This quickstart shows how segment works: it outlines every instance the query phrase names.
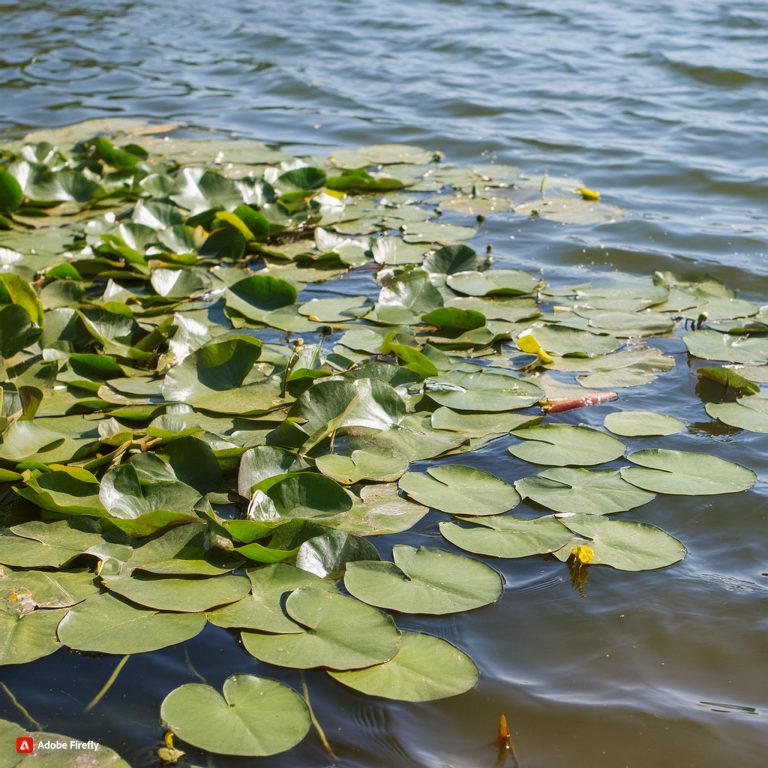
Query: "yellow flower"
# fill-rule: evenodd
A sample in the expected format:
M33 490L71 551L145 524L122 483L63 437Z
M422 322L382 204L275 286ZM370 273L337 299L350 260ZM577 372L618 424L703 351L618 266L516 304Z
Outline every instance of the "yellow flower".
M586 545L578 545L571 550L571 554L574 558L574 560L578 561L580 565L585 565L591 562L595 558L595 553L593 549Z

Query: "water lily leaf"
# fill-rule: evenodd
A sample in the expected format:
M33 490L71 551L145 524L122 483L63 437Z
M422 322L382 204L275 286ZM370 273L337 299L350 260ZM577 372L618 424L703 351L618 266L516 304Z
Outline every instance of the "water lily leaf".
M193 213L197 213L221 206L225 207L238 205L243 202L243 196L236 186L235 182L213 171L200 168L190 167L181 169L176 178L176 192L169 197L180 207L188 209Z
M466 433L476 437L491 435L501 435L520 428L538 423L542 417L513 413L482 413L478 412L464 413L457 412L445 407L440 407L433 412L431 418L431 426L437 429Z
M566 466L571 465L586 466L604 463L621 457L627 447L615 438L605 433L590 428L556 424L547 424L516 430L513 435L525 441L507 449L514 456L527 462L557 466Z
M441 534L451 543L464 550L478 554L502 558L517 558L554 552L564 546L572 537L571 532L552 515L532 520L524 520L504 515L484 518L470 518L475 525L467 529L451 522L443 522L439 525Z
M108 514L99 500L99 480L86 470L68 471L61 469L36 476L32 475L26 478L26 487L14 488L16 493L44 509L65 514L100 517Z
M731 426L754 432L768 433L768 399L753 396L739 398L737 402L720 404L710 403L706 404L705 409L711 417Z
M561 196L548 197L516 206L515 212L522 215L528 215L553 221L562 224L589 225L618 221L624 216L621 209L615 206L597 202L592 199L585 199L580 192L579 197Z
M68 609L48 610L35 610L30 613L20 614L0 610L0 665L15 664L24 664L49 655L58 650L61 646L56 634L56 628Z
M418 147L401 144L383 144L363 147L351 150L340 150L333 153L329 158L336 167L354 169L375 165L413 164L418 165L429 163L435 159L435 153Z
M529 407L542 398L544 393L539 387L532 383L512 376L486 372L470 373L453 372L428 379L424 382L424 394L437 404L461 411L476 411L497 412Z
M270 446L257 446L244 452L241 456L237 480L238 492L241 496L250 499L253 486L270 477L287 473L298 472L308 468L308 464L301 458L281 448Z
M478 678L478 671L473 661L464 653L446 641L433 636L414 632L404 632L400 649L390 661L361 670L327 673L339 682L366 695L411 702L431 701L459 695L473 688Z
M680 561L686 556L686 550L682 543L657 527L642 523L617 521L598 516L568 516L559 517L562 523L581 538L572 541L555 554L562 560L567 560L571 555L571 549L587 540L589 547L594 551L594 557L590 561L590 565L604 564L620 570L631 571L640 571L665 567Z
M45 449L57 446L64 442L66 435L51 429L36 421L19 420L12 423L4 432L0 446L0 458L10 462L19 462L37 457Z
M71 572L63 571L55 572L28 570L20 571L6 570L5 574L0 576L0 609L16 613L20 607L23 613L39 608L60 608L69 607L100 591L93 574L83 571Z
M463 465L452 464L429 467L427 473L409 472L399 479L399 488L420 503L430 507L450 514L493 515L499 514L514 508L521 499L513 487L488 472Z
M16 210L20 205L23 199L23 191L16 178L5 170L0 170L0 211L7 212Z
M177 512L191 514L194 506L200 498L199 492L187 485L176 480L149 482L142 483L134 464L123 464L109 470L103 477L99 491L99 498L112 517L129 519L138 518L145 514L157 511Z
M360 492L360 499L355 501L351 509L339 515L322 519L323 525L360 536L370 536L401 532L409 530L428 513L429 508L413 502L399 495L397 483L380 483L364 486Z
M489 296L527 295L533 293L541 283L538 279L522 271L501 269L485 272L469 271L450 274L447 278L447 285L456 292L461 294L480 297Z
M265 522L296 518L308 518L328 516L348 510L353 504L347 492L333 480L320 474L309 472L294 472L275 476L262 481L253 486L251 501L248 512L249 519Z
M132 654L152 651L187 641L197 635L205 626L205 617L199 614L187 613L162 613L132 605L108 593L91 596L71 609L58 626L59 639L62 643L76 650L116 654Z
M678 495L707 495L740 492L753 486L756 480L756 474L751 470L731 462L699 452L689 452L661 449L648 449L630 453L628 460L639 466L621 468L621 474L623 479L640 488L654 492Z
M299 313L317 322L328 323L338 323L351 321L365 314L370 308L367 297L361 296L352 296L352 297L313 299L301 305L298 309Z
M166 269L160 268L153 270L151 278L151 284L156 293L160 296L171 299L178 298L187 298L208 289L210 283L201 272L189 269Z
M439 615L469 610L493 603L501 596L503 584L500 574L480 561L446 552L440 549L421 547L417 549L406 545L398 545L393 548L393 563L377 561L349 562L343 584L353 596L371 605L407 613L418 613Z
M477 232L475 228L440 223L431 221L424 221L407 224L403 226L403 240L407 243L437 243L444 245L459 243L472 239Z
M730 368L699 368L696 372L698 378L715 382L721 384L725 390L731 389L743 395L751 395L760 392L760 385Z
M758 337L751 337L747 335L731 335L709 330L697 330L688 333L682 338L690 354L696 357L711 360L720 360L734 363L749 364L765 364L768 360L768 338Z
M30 320L38 326L44 325L44 311L39 299L32 286L20 275L10 272L0 273L0 304L12 304L24 309Z
M625 511L644 505L655 498L655 494L639 489L623 480L618 470L589 470L582 468L570 468L564 467L547 469L534 477L527 477L516 481L515 487L523 498L529 498L542 505L557 512L570 512L578 514L595 514L602 515Z
M237 602L209 611L206 616L210 622L218 627L247 629L279 634L283 634L302 631L287 617L282 608L282 597L299 588L310 588L336 592L333 582L326 581L312 573L283 563L245 569L252 586L252 592Z
M329 454L317 457L316 464L321 473L344 485L348 485L365 480L384 482L395 481L405 473L409 463L406 457L382 452L363 450L354 450L350 457L337 454Z
M269 324L271 313L282 308L293 305L297 298L297 290L294 284L286 280L268 275L255 274L233 283L226 292L225 299L227 308L255 322Z
M558 355L566 357L582 357L591 358L609 354L618 348L622 343L612 336L598 335L570 328L547 325L533 327L532 331L540 345L549 352Z
M399 276L381 289L377 303L377 309L388 307L397 307L410 310L415 314L425 313L442 306L443 302L442 296L432 283L427 272L419 269L414 269Z
M250 583L245 577L230 575L211 578L172 578L147 574L135 574L104 579L104 586L112 592L122 596L139 605L154 609L190 613L202 612L217 606L235 602L244 597L250 589Z
M198 748L217 754L258 757L271 755L286 751L300 742L306 735L310 726L310 717L303 699L289 687L275 681L246 674L232 675L224 681L223 696L209 686L195 683L185 684L171 692L162 702L160 715L163 721L180 739Z
M0 563L16 567L34 568L47 567L60 567L102 540L101 534L79 529L76 524L66 520L49 523L34 520L14 526L0 534Z
M313 537L302 543L296 556L296 566L320 577L329 577L341 575L350 563L357 561L379 560L379 556L376 547L365 539L341 530L332 530L317 536Z
M604 426L613 433L622 436L663 436L675 434L685 429L685 423L667 414L660 414L648 411L618 411L607 415L604 421Z
M471 330L476 328L480 328L486 324L486 317L480 312L473 310L466 310L453 307L441 307L423 315L421 319L426 323L439 328L445 328L453 330Z
M470 272L481 271L488 266L489 260L487 256L480 257L473 249L465 245L446 245L428 254L423 261L423 269L432 274L448 275L463 272Z
M399 649L401 637L389 616L351 597L312 588L300 588L291 593L285 603L285 612L297 623L293 634L268 635L249 632L242 632L243 645L249 653L264 662L301 669L323 666L339 670L362 668L389 661Z

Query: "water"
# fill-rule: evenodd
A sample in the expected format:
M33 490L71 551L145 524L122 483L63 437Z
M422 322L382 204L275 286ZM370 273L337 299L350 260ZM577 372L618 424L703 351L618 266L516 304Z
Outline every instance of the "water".
M758 301L768 298L768 233L764 204L768 183L768 6L759 2L575 2L420 0L315 0L307 3L78 1L27 2L0 4L0 132L64 125L94 117L127 116L217 130L315 152L366 143L407 142L442 150L452 163L509 162L529 172L575 176L629 213L619 224L569 228L543 221L490 221L476 242L493 244L499 263L543 268L549 280L585 280L616 271L645 274L661 269L716 276ZM625 392L622 408L650 408L678 415L691 425L687 434L666 439L665 447L705 450L756 469L762 479L750 493L694 499L663 496L626 518L655 523L685 542L690 556L673 569L632 575L596 567L580 595L559 563L541 559L495 563L508 579L502 602L470 614L433 620L402 617L402 627L426 629L470 651L482 670L478 688L460 698L423 705L390 704L345 691L321 673L307 674L313 704L342 766L493 767L496 720L506 712L523 768L763 767L768 753L768 691L765 672L768 586L765 540L768 521L766 437L711 427L694 390L682 344L674 339L663 344L679 365L654 387ZM216 687L232 672L265 672L227 633L210 628L190 646L132 658L108 697L88 716L81 711L115 666L114 658L91 658L64 651L29 666L4 669L3 679L36 717L51 730L108 743L138 767L154 765L152 751L162 734L157 718L161 698L173 687L193 680L189 662ZM333 765L314 735L288 754L261 762L269 767ZM501 440L471 459L508 480L530 473L510 459ZM609 406L566 414L567 423L600 424ZM431 544L436 532L430 518L400 540ZM212 766L253 765L253 761L214 759ZM295 672L266 672L299 687ZM3 697L0 716L18 718Z

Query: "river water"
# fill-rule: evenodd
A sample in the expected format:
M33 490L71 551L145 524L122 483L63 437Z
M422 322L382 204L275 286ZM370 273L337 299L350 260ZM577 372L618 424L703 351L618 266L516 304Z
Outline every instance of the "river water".
M128 116L226 132L312 152L370 143L407 142L442 151L452 163L512 162L527 172L575 176L628 213L619 223L570 227L539 220L500 220L488 223L475 243L493 244L498 264L542 269L549 280L583 280L618 271L646 275L658 270L715 275L750 298L768 302L768 229L765 206L768 183L768 5L758 1L670 0L663 2L451 0L315 0L308 2L165 0L40 2L0 2L0 133L64 125L95 117ZM438 634L472 653L482 671L479 687L464 696L433 704L397 705L347 692L318 672L306 675L314 707L338 758L332 761L314 735L289 753L259 762L266 766L474 768L496 764L496 721L505 712L522 768L650 768L763 768L768 760L768 525L766 436L712 427L694 388L681 341L661 343L679 364L653 387L624 391L621 407L659 410L683 417L690 429L664 446L709 452L754 468L761 478L748 494L696 498L661 496L640 511L622 516L659 525L685 543L690 553L681 566L634 575L596 567L582 593L572 588L563 565L547 559L495 562L508 580L501 603L463 615L433 620L404 617L399 624ZM3 678L29 711L50 730L110 744L135 766L155 766L159 703L169 690L192 679L189 662L214 686L234 672L261 670L228 633L210 627L188 647L132 658L106 699L89 715L81 712L116 663L63 651L29 666L4 669ZM522 474L499 440L466 460L512 481ZM435 543L435 521L429 517L414 531L386 542ZM564 422L600 425L607 410L596 408L566 416ZM255 763L215 758L210 764L227 768ZM2 698L0 716L17 719L18 713ZM301 679L289 671L276 674L296 687Z

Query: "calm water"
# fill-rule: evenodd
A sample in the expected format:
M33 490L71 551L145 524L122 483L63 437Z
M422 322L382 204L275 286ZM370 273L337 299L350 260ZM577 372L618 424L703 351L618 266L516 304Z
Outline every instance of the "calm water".
M493 244L500 263L543 267L549 280L589 279L599 272L649 273L660 269L716 275L751 298L768 301L768 226L764 212L768 182L768 5L762 2L675 1L512 2L477 0L315 0L311 3L81 0L49 2L0 3L0 132L63 125L94 117L123 116L170 121L317 151L361 143L408 142L442 150L452 163L509 162L529 171L575 176L630 213L621 223L596 227L563 227L543 221L490 222L475 242ZM706 450L754 468L762 478L750 493L695 499L661 497L625 517L658 524L685 542L690 554L680 567L635 575L595 568L582 596L573 589L561 564L541 559L497 563L508 579L501 603L461 616L432 620L404 617L401 626L429 630L472 652L482 671L480 685L466 696L434 704L394 705L348 693L318 672L307 675L315 708L343 767L493 767L496 720L503 711L509 720L522 768L648 768L762 768L768 759L768 574L767 437L711 428L692 383L681 341L661 345L678 357L678 367L654 388L625 391L622 408L650 408L680 415L691 426L685 434L665 439L665 447ZM89 715L81 714L116 662L62 652L29 666L3 669L3 680L48 729L108 743L138 767L154 765L152 751L159 739L158 704L171 688L192 680L189 662L216 687L233 671L264 672L227 633L210 628L188 647L131 659L109 696ZM502 440L465 460L511 480L531 472L512 461ZM259 764L295 768L334 765L313 735L291 752ZM574 413L564 421L600 425L609 406ZM436 532L429 518L402 540L431 544ZM209 764L229 768L254 762L216 759ZM268 672L299 687L296 674ZM0 716L18 717L0 697Z

